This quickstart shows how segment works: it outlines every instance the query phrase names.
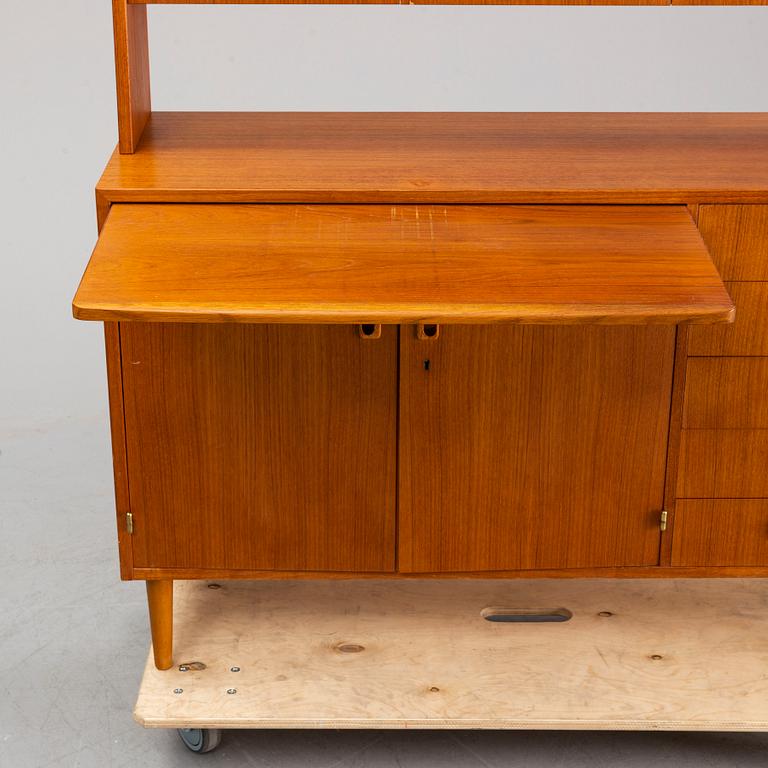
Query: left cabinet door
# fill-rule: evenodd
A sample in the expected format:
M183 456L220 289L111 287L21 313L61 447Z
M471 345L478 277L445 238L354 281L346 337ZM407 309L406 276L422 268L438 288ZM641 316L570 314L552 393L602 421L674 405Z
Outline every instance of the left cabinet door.
M394 570L397 370L397 327L385 326L379 339L362 339L355 325L267 325L127 322L120 325L120 333L129 488L134 524L133 567L182 570L389 571Z

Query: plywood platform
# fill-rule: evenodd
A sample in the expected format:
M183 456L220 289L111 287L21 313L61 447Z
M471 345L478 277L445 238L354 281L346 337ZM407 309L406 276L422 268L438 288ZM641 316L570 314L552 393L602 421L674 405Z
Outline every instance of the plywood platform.
M217 590L205 582L177 582L175 668L159 673L148 660L135 711L136 720L147 727L584 729L760 731L768 729L768 583L757 580L421 580L393 581L359 580L223 582ZM572 619L559 623L491 623L480 615L485 608L571 611ZM179 671L178 663L202 662L204 670Z

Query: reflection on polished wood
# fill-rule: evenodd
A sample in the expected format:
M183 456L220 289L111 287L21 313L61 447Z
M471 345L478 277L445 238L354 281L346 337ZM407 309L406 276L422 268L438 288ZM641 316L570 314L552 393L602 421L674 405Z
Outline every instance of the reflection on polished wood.
M74 301L75 314L79 319L208 322L344 323L642 323L721 322L731 320L734 308L686 209L680 206L448 206L114 205Z
M135 154L114 153L97 187L97 199L115 202L258 202L387 203L625 203L768 202L768 114L758 113L156 113L151 116Z

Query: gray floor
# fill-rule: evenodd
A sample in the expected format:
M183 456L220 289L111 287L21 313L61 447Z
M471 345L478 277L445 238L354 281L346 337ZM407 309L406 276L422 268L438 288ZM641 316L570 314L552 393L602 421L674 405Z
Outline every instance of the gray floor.
M25 431L0 434L0 572L2 576L0 639L0 766L18 768L53 766L144 766L229 765L283 768L302 766L307 768L417 766L442 768L484 766L567 766L573 768L664 766L705 768L767 765L768 734L677 734L489 732L228 732L220 751L206 756L190 755L172 732L143 730L131 720L131 711L149 641L142 584L120 582L117 575L108 442L103 419L54 423Z

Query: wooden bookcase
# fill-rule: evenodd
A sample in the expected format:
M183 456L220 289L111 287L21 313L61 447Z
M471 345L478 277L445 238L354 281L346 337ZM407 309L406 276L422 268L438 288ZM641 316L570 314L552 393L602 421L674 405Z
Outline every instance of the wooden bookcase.
M419 714L420 700L381 718L357 700L324 710L316 697L268 716L255 703L264 679L249 678L252 698L234 705L215 694L210 715L169 695L173 662L173 580L214 583L219 602L198 583L180 587L181 647L197 652L205 639L194 623L208 610L224 623L210 635L221 650L214 685L225 686L233 638L262 637L248 594L280 625L275 595L297 596L297 627L336 583L340 599L360 600L366 590L396 615L393 642L416 620L411 597L425 600L425 628L447 621L438 578L466 579L442 589L468 606L486 594L521 602L527 589L553 609L559 592L589 613L603 594L638 620L650 603L665 622L665 584L703 604L702 588L679 579L768 576L768 114L447 113L152 113L145 2L113 0L120 141L95 190L100 237L73 304L76 318L105 322L121 574L147 581L154 653L136 715L147 725L361 727L647 727L758 729L768 724L768 711L730 716L723 694L709 720L692 689L677 691L678 718L662 710L618 716L625 704L564 716L542 692L537 718L492 707L500 672L477 666L467 672L493 682L476 690L479 712L448 698ZM712 582L710 613L730 610L729 582L757 605L760 586L738 580ZM720 639L689 655L683 674L708 678L713 659L734 639ZM412 656L395 672L405 680L417 675L437 637L422 627ZM600 630L575 618L554 654ZM342 651L332 663L370 679L372 663ZM748 679L734 695L753 703L757 682ZM566 582L543 581L544 576L602 580ZM219 580L268 580L251 587ZM285 648L275 639L276 670Z

